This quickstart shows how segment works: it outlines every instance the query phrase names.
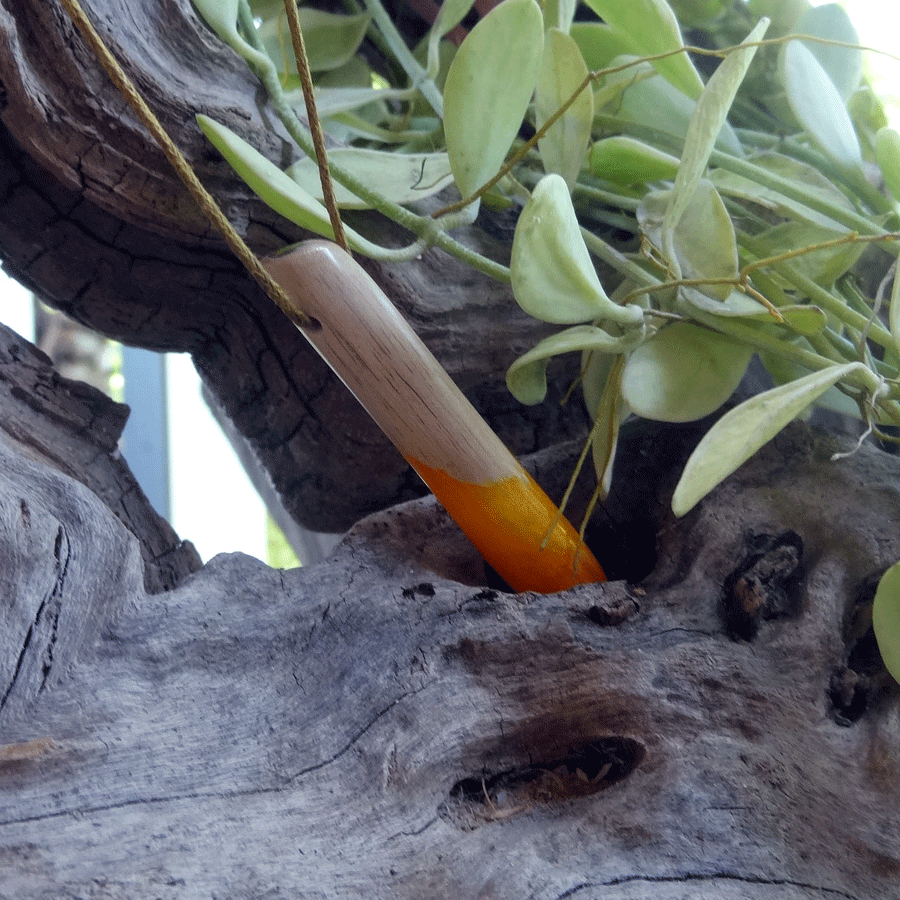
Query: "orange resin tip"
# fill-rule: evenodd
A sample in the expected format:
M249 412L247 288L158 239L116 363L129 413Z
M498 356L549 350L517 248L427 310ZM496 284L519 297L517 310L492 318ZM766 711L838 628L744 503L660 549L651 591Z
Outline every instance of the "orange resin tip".
M606 580L602 568L568 522L562 517L547 537L559 510L494 433L373 280L351 256L333 243L318 240L302 243L288 253L262 261L266 269L281 286L298 313L303 312L315 321L315 327L298 327L409 462L492 567L517 591L555 592L582 583Z
M494 483L480 485L458 481L439 469L434 469L417 460L407 459L444 507L492 567L516 591L556 592L578 584L605 581L606 577L600 564L569 522L558 514L558 508L523 467L519 476L511 476Z

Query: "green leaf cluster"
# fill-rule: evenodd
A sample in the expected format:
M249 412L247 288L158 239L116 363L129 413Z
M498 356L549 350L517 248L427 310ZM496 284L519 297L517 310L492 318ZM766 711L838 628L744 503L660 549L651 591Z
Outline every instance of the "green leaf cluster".
M374 208L411 233L407 248L378 247L349 228L353 248L377 258L411 258L434 245L511 284L516 300L530 315L563 327L519 358L506 373L509 390L524 403L541 403L554 356L579 353L583 399L595 421L590 448L602 495L611 482L620 423L630 414L673 423L705 418L727 403L755 355L769 372L774 386L720 417L690 458L675 492L673 510L682 516L790 421L816 404L853 413L873 432L900 423L900 280L890 276L868 294L853 269L873 245L896 258L900 233L900 134L885 126L884 112L865 81L857 34L842 7L776 0L502 0L457 42L446 39L471 12L472 0L445 0L422 44L409 47L379 0L349 0L346 15L300 8L340 206L347 210ZM203 131L260 197L295 223L330 236L279 1L193 0L206 22L257 74L282 125L298 145L298 159L282 170L222 124L200 119ZM453 229L473 221L482 205L519 209L508 269L454 240ZM881 604L879 641L889 632L899 658L896 605ZM419 202L441 192L459 200L430 215ZM684 46L684 26L689 26L703 48ZM376 73L367 62L375 49L385 62Z

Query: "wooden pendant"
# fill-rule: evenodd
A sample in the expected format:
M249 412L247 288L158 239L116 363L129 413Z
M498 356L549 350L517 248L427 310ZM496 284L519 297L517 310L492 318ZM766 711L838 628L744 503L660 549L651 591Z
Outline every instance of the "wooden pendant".
M490 565L517 591L555 592L577 584L606 580L601 566L558 509L468 401L450 377L373 280L349 254L331 242L316 240L302 243L284 254L263 260L264 267L282 287L297 310L315 319L314 327L298 327L418 473Z

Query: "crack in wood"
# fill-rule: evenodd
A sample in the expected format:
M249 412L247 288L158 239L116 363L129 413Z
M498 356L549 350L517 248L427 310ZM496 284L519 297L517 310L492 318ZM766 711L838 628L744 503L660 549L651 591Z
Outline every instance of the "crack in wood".
M688 873L678 876L653 876L643 875L623 876L607 881L581 882L557 896L554 900L567 900L585 890L614 887L622 885L653 884L665 885L670 884L676 885L690 883L726 884L731 882L743 885L758 885L762 887L783 887L796 888L806 891L817 891L822 897L835 898L842 900L862 900L859 896L842 890L791 879L775 879L719 872L707 874L703 873Z
M0 712L4 708L18 680L42 622L49 622L49 634L43 652L44 660L41 667L42 675L38 693L44 690L52 668L54 648L58 640L58 633L62 602L62 596L67 575L70 557L70 545L65 526L60 524L57 530L54 546L54 556L56 560L56 575L51 589L39 605L25 636L17 658L12 677L0 700Z
M44 661L42 665L42 677L38 692L39 694L45 689L52 669L54 654L54 649L58 640L60 618L64 593L72 551L71 543L64 525L60 524L54 546L54 556L56 560L56 579L49 598L52 602L47 611L50 633L44 652ZM37 618L35 624L39 623Z
M542 805L551 805L592 796L627 778L644 761L645 746L629 737L604 736L573 746L564 756L542 763L532 763L495 773L487 771L469 776L456 782L439 808L438 815L463 830L470 830L482 824L508 819Z

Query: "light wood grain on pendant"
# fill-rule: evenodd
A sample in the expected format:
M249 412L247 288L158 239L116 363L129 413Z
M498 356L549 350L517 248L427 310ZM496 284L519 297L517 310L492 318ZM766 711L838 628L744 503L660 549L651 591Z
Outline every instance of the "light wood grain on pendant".
M459 480L480 485L524 475L518 461L475 410L436 359L367 273L343 249L327 241L308 241L285 254L262 261L264 266L298 308L318 322L320 327L300 329L404 456L421 461Z
M263 261L266 268L285 291L296 309L315 320L315 328L295 323L414 468L488 562L514 590L559 591L582 583L606 580L600 564L550 500L472 406L416 334L363 269L344 251L329 242L313 241L300 245L286 254Z

